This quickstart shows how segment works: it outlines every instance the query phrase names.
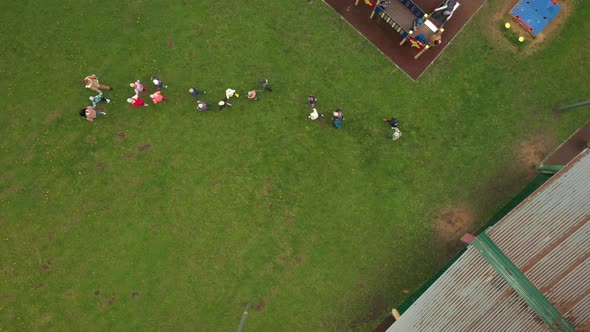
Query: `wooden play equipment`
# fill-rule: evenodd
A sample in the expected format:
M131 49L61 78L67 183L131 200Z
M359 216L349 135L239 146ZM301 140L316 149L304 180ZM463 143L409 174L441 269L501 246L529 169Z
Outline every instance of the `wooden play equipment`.
M364 4L372 8L371 19L376 15L383 19L388 25L402 36L401 46L407 42L419 51L413 58L417 59L430 48L441 43L444 30L443 26L452 16L455 11L460 5L456 0L443 0L429 15L411 0L362 0ZM359 4L361 0L355 0L355 5Z

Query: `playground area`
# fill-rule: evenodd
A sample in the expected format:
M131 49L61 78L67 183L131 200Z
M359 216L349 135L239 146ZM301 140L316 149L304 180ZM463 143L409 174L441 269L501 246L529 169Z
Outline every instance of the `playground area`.
M401 33L395 33L396 28L376 15L373 19L369 19L372 9L361 0L357 7L354 0L323 0L329 5L345 20L357 30L413 80L418 79L429 67L452 41L455 37L485 2L485 0L463 1L453 14L452 18L444 24L444 34L440 44L433 47L416 59L416 49L406 44L400 45L404 39L405 35ZM422 15L406 15L407 7L400 0L394 0L384 11L395 20L400 27L406 30L410 29L415 18ZM415 2L422 14L434 11L441 2L440 0L416 0Z

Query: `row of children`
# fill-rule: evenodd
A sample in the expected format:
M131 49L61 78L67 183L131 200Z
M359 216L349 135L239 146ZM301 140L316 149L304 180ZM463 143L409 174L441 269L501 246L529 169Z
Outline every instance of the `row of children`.
M133 83L128 84L132 87L135 93L132 97L127 99L128 103L135 107L145 107L150 106L142 100L139 93L143 93L147 92L146 87L141 84L140 80L137 80ZM162 94L161 90L169 88L156 76L153 76L151 79L153 83L156 87L156 91L149 95L154 105L166 100L168 100L168 98Z
M81 81L85 87L97 91L99 95L88 97L92 103L92 106L88 106L80 111L80 115L89 121L93 121L98 116L104 116L107 112L101 112L96 110L99 103L102 102L111 103L104 95L102 90L113 90L110 86L100 84L99 77L93 74L88 76ZM147 88L141 84L140 79L134 82L129 84L135 94L126 101L134 107L145 107L149 106L141 97L142 94L147 92ZM161 80L157 76L153 76L151 79L156 88L155 92L149 95L153 103L156 104L169 99L163 95L161 89L166 89L169 87ZM192 86L188 92L197 100L197 105L196 109L201 112L209 110L209 104L201 99L201 95L206 94L206 91L202 91ZM269 84L268 80L263 78L259 82L261 86L261 90L254 89L247 92L248 100L258 101L258 92L263 91L273 92ZM219 109L221 110L226 107L231 107L232 105L228 100L233 97L239 97L239 93L229 87L226 91L225 98L218 102Z
M258 101L258 93L264 91L272 92L273 91L269 84L269 80L264 78L259 80L259 84L261 85L261 89L259 90L254 89L247 91L247 97L249 100ZM207 93L204 91L200 91L196 88L189 88L189 93L196 99L197 103L197 111L201 111L200 112L209 110L209 105L205 102L200 99L200 95ZM229 88L225 92L225 98L218 102L219 110L221 110L227 107L232 107L233 105L229 101L232 97L239 98L240 95L235 89Z
M127 101L135 107L144 106L148 106L141 98L139 94L146 91L145 87L138 81L129 85L134 89L135 95L127 100ZM152 81L156 87L157 91L149 95L155 105L156 104L169 98L161 94L161 89L168 87L156 76L152 77ZM193 96L197 102L197 111L201 112L209 110L209 104L201 99L201 95L206 94L206 91L197 89L196 87L192 87L187 91ZM218 102L219 110L221 110L226 107L230 107L233 105L228 101L233 97L239 98L239 94L232 87L225 90L225 98ZM259 83L263 86L261 91L272 91L268 83L268 79L261 79ZM251 90L246 93L249 100L258 100L257 90Z
M83 81L86 87L98 92L98 95L89 98L93 105L85 108L80 111L80 115L84 117L89 121L93 121L98 116L106 115L106 112L98 112L95 110L99 102L110 103L110 100L104 96L102 90L113 90L110 86L100 85L99 78L95 75L91 75L86 77ZM126 101L135 107L146 107L149 105L141 99L140 94L148 92L144 85L138 80L133 83L129 83L135 94ZM156 88L155 92L149 95L153 103L157 104L168 99L166 96L162 95L161 90L169 87L154 75L151 79ZM201 112L209 110L209 104L201 99L201 96L207 93L192 86L188 91L195 99L197 103L197 111ZM219 110L233 106L229 101L232 98L239 98L239 94L235 89L229 88L225 90L225 98L218 102ZM263 78L258 82L261 86L261 90L254 89L247 92L247 99L257 101L258 99L258 92L265 91L272 92L268 80ZM314 120L325 117L319 112L316 107L318 99L311 94L307 99L307 104L312 110L308 117L309 119ZM382 120L389 124L393 132L386 137L396 140L401 137L401 132L398 127L398 119L392 118ZM332 125L337 129L342 126L344 119L343 111L338 108L332 113Z
M82 81L86 88L90 89L94 91L98 92L98 95L88 97L92 104L92 106L88 106L80 110L80 116L91 122L98 116L102 116L106 115L106 112L97 112L95 108L97 107L98 103L103 102L110 103L110 99L106 98L101 90L113 90L110 86L100 84L99 77L93 74L84 78Z

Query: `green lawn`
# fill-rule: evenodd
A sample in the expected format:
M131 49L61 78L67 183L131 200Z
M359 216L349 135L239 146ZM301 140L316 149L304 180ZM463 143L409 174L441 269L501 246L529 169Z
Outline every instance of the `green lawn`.
M474 211L478 227L529 180L517 154L519 144L535 137L550 137L556 146L590 117L588 107L555 118L551 113L552 106L588 100L590 2L578 0L575 12L542 50L530 55L508 51L489 38L486 30L498 27L491 19L500 2L490 0L419 82L411 81L321 1L209 1L1 1L0 114L2 139L0 154L0 330L171 330L230 331L237 328L245 303L253 303L245 331L372 330L380 320L448 260L431 227L438 212L446 206L464 206ZM242 96L229 111L198 113L187 89L194 84L208 91L205 100L216 104L229 86L241 91L254 87L260 77L268 77L274 90L251 104ZM91 72L100 75L102 83L114 86L106 117L89 124L77 114L92 93L78 82ZM124 101L133 94L127 83L140 79L151 89L148 78L156 73L169 86L167 103L134 110ZM339 106L347 117L340 130L308 120L305 99L310 92L319 97L318 109L326 113ZM384 138L389 129L380 120L394 114L404 135L397 143Z

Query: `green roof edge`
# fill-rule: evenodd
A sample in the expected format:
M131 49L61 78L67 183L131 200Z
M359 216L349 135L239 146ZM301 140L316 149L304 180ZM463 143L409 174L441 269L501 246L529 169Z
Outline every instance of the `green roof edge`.
M539 290L518 268L492 240L485 232L477 236L471 244L475 247L484 258L504 279L541 319L555 331L572 332L576 332L573 327Z

